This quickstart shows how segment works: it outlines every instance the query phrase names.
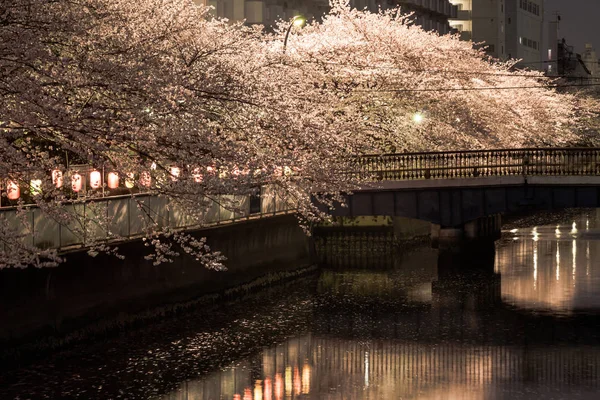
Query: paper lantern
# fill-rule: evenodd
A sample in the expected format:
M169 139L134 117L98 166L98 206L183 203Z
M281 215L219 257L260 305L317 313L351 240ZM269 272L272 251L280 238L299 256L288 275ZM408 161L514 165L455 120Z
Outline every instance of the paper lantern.
M71 182L71 187L74 192L77 192L81 191L83 182L82 181L82 177L79 173L75 173L72 175Z
M20 189L17 182L12 180L7 181L7 189L6 187L7 193L7 198L10 200L15 200L19 199L20 195Z
M101 174L99 171L95 170L90 173L90 187L94 189L96 189L100 188L101 184Z
M193 177L195 182L197 183L201 183L203 179L203 177L201 173L200 172L200 168L198 167L193 170Z
M64 182L63 173L60 169L55 169L51 171L52 183L56 188L60 188L62 187Z
M130 189L134 188L135 186L134 177L134 173L130 172L131 173L127 173L127 177L125 180L125 186Z
M140 185L143 187L150 187L151 185L151 181L152 181L150 172L146 171L143 171L140 175Z
M40 179L34 179L30 181L30 191L32 195L39 195L41 192L42 184L42 180Z
M174 181L177 181L180 176L181 172L181 170L180 168L176 166L172 166L170 170L171 175L171 179Z
M119 184L119 175L115 172L110 172L108 175L108 182L107 184L109 189L114 189L118 188Z

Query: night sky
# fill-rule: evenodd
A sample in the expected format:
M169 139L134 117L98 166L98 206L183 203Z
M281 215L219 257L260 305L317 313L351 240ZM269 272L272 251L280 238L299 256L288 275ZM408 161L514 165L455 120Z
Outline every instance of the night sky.
M545 0L546 16L549 17L557 10L561 17L559 39L565 38L568 45L573 45L579 54L583 51L585 43L592 43L597 52L600 53L600 26L599 22L600 14L600 0Z

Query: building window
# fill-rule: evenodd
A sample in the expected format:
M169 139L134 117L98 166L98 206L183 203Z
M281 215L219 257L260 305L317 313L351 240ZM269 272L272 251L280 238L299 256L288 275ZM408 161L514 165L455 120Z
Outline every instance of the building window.
M523 38L521 37L519 37L519 44L523 44Z
M552 49L548 49L548 60L552 60Z

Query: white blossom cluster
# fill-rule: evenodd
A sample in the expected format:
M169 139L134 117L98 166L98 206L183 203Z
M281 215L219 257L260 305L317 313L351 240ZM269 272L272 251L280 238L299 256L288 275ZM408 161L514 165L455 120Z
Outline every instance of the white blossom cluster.
M51 171L68 174L71 164L85 165L121 176L121 187L143 186L189 210L202 226L202 211L217 194L249 194L265 183L273 186L279 196L298 206L299 217L306 224L324 217L312 204L315 199L331 203L340 192L352 190L359 182L343 172L353 169L353 156L367 153L532 146L562 146L577 141L577 131L586 113L576 95L558 93L553 81L537 72L513 72L514 62L497 62L456 37L425 32L395 10L377 14L350 9L346 0L331 0L332 11L321 21L293 28L286 47L282 44L289 21L283 21L275 33L209 17L208 9L188 0L83 0L76 2L37 0L4 0L0 5L0 177L3 183L2 205L7 204L8 183L18 186L50 218L65 224L84 217L65 210L64 205L77 200L68 184L58 188ZM165 230L148 215L145 220L147 243L156 251L147 257L155 262L169 261L183 250L210 268L222 269L223 256L211 253L204 241ZM39 258L44 266L57 261L56 254L21 245L0 215L0 267L24 266ZM77 233L87 238L91 254L107 250L93 232L108 229L109 221L91 211ZM23 201L8 203L23 208ZM222 205L235 210L235 203ZM93 198L97 190L85 194Z

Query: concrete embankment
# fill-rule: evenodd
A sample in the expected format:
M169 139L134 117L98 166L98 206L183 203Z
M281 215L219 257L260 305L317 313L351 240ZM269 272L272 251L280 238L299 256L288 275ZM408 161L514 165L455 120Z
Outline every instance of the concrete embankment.
M37 269L0 269L0 364L11 362L96 336L118 331L141 322L178 312L183 309L233 296L256 287L294 277L315 269L309 239L298 225L293 214L233 224L194 232L194 236L207 237L210 248L223 252L227 257L227 271L215 271L206 269L189 256L178 257L173 262L156 266L142 257L149 252L143 241L132 242L119 246L119 252L125 256L124 261L110 255L100 255L94 258L80 253L67 254L65 263L55 268Z

